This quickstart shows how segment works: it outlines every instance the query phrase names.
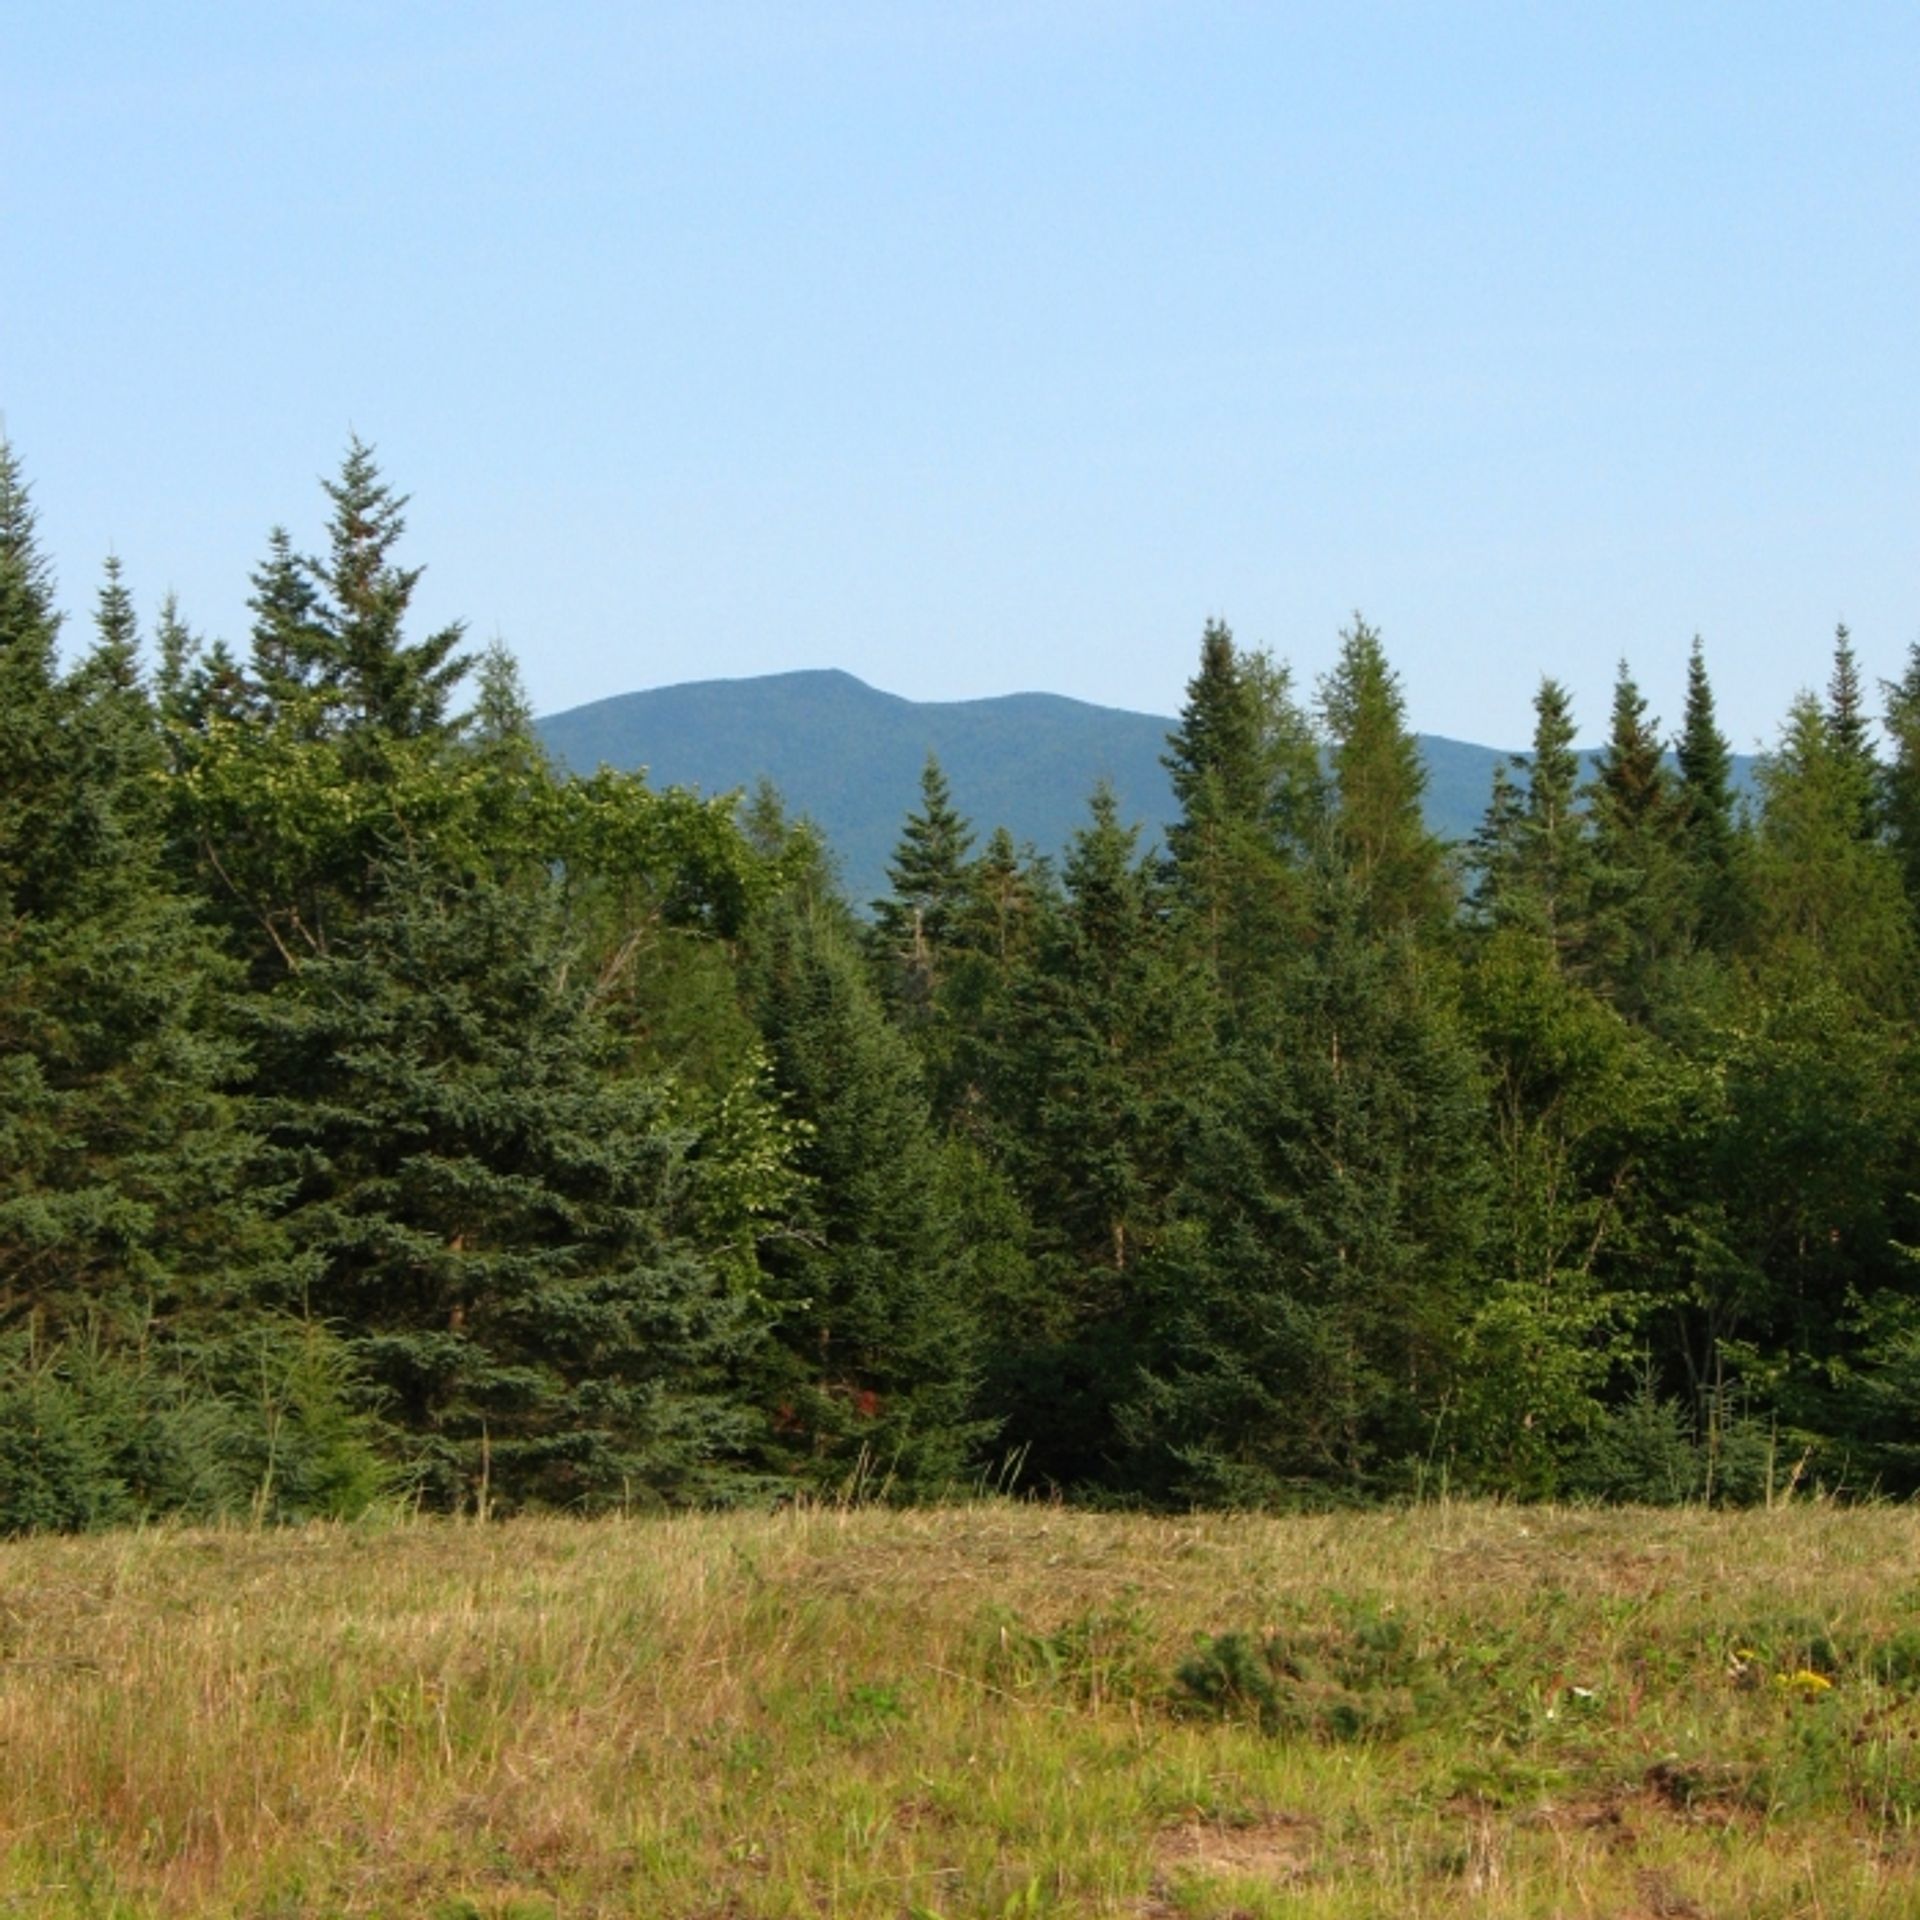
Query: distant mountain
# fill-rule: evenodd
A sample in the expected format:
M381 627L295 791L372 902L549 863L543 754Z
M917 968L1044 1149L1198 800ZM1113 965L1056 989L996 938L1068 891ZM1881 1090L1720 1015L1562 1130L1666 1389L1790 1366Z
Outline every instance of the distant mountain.
M1162 756L1173 720L1034 692L963 702L919 703L877 690L841 670L814 670L742 679L693 682L600 700L547 717L537 724L548 749L566 766L585 773L602 764L629 770L644 767L656 785L686 785L713 794L771 779L791 809L819 823L840 861L850 899L862 905L887 891L886 868L906 814L918 804L920 773L929 750L939 757L959 809L971 819L981 840L997 824L1044 852L1057 854L1086 816L1087 797L1102 776L1113 784L1124 818L1141 823L1144 842L1159 838L1175 810ZM1503 751L1423 734L1419 742L1429 771L1428 814L1436 832L1465 839L1479 823Z

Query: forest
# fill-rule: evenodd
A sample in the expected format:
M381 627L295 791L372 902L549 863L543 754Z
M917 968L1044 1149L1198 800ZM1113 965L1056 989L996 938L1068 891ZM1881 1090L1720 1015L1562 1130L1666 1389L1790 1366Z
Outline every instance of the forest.
M843 898L829 847L771 791L711 797L549 763L510 654L416 627L402 497L357 440L328 484L320 553L276 527L254 572L245 644L203 641L169 600L146 629L112 559L82 633L67 632L20 463L0 448L0 1531L83 1530L153 1518L303 1520L395 1502L466 1514L941 1498L983 1486L1118 1508L1283 1508L1479 1493L1526 1499L1755 1503L1818 1487L1859 1497L1920 1489L1920 973L1920 644L1899 683L1869 690L1843 628L1786 715L1750 798L1736 795L1700 643L1670 737L1622 666L1593 777L1583 780L1567 692L1541 681L1532 747L1497 778L1470 845L1435 838L1400 685L1378 634L1357 616L1316 688L1210 622L1166 753L1181 818L1150 848L1102 790L1059 860L967 819L930 761L878 902Z

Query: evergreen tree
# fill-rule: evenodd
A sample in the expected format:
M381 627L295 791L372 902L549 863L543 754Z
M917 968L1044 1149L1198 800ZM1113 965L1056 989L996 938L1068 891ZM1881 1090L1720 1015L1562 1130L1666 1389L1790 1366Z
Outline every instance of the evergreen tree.
M952 805L949 787L936 756L929 752L920 778L921 809L909 814L888 870L892 894L873 903L879 950L890 987L912 1017L923 1017L931 1008L940 956L949 939L966 890L966 862L974 838L968 824Z
M1595 982L1622 1008L1639 1016L1647 1009L1658 964L1687 943L1689 919L1678 844L1681 822L1679 804L1665 766L1656 723L1650 719L1644 699L1623 660L1616 677L1608 742L1600 753L1586 795L1593 826L1594 907L1586 960Z
M1836 626L1833 660L1825 715L1834 750L1846 765L1858 769L1864 783L1872 785L1875 763L1859 670L1848 627L1842 622Z
M791 1228L767 1256L778 1298L779 1357L766 1392L797 1470L816 1485L838 1485L868 1472L904 1493L936 1494L965 1475L990 1431L974 1409L981 1362L981 1334L972 1270L948 1156L934 1127L925 1084L910 1043L885 1020L846 923L831 910L773 901L755 929L748 981L779 1094L801 1133L796 1162L807 1183Z
M1435 933L1450 919L1452 890L1444 847L1426 828L1422 807L1427 780L1416 740L1407 725L1399 680L1388 664L1378 633L1356 615L1353 627L1342 634L1339 661L1321 685L1321 705L1332 744L1332 767L1337 800L1332 827L1343 859L1359 883L1371 923L1385 933L1411 926Z
M1489 804L1468 848L1467 861L1474 878L1470 901L1475 922L1487 929L1502 922L1513 894L1526 802L1524 788L1513 778L1513 758L1495 765L1491 776Z
M1524 799L1509 778L1496 778L1492 804L1475 846L1482 879L1476 901L1482 914L1496 924L1522 927L1543 940L1560 965L1575 965L1589 938L1594 872L1586 817L1578 803L1578 757L1572 746L1574 732L1567 694L1558 683L1546 678L1535 698L1536 725L1531 755L1513 757L1513 768L1526 776Z
M1149 1307L1144 1280L1172 1225L1193 1125L1217 1090L1209 1001L1200 977L1170 933L1161 875L1138 859L1138 829L1121 824L1112 790L1102 784L1067 853L1060 897L1044 902L1037 942L1017 968L979 1050L994 1147L1031 1221L1034 1264L1054 1306L1030 1336L1023 1362L1002 1375L1010 1401L1008 1439L1029 1449L1034 1473L1060 1486L1114 1484L1123 1448L1113 1424L1116 1400L1135 1367Z
M1311 937L1285 959L1272 1021L1259 1051L1240 1049L1236 1076L1217 1085L1187 1169L1180 1226L1165 1236L1148 1275L1152 1328L1142 1386L1124 1408L1124 1426L1167 1490L1185 1499L1241 1505L1390 1486L1430 1444L1456 1380L1456 1349L1478 1241L1484 1182L1474 1068L1442 977L1409 928L1384 936L1373 929L1363 881L1335 870L1321 874Z
M1298 864L1317 843L1326 811L1316 744L1309 724L1292 699L1288 671L1264 655L1242 655L1223 623L1209 622L1203 636L1200 663L1164 760L1181 813L1168 830L1168 878L1187 925L1197 936L1209 970L1232 1001L1256 991L1264 954L1293 935L1299 914Z
M321 594L310 565L295 552L288 530L278 525L270 531L267 557L255 572L249 606L254 614L249 677L252 699L262 717L286 722L304 737L324 729L328 721L326 698L329 679L338 677L334 649L326 626Z
M116 567L108 571L95 647L69 677L56 674L51 576L35 542L31 509L11 451L0 445L0 1428L68 1435L55 1496L51 1454L33 1469L48 1500L0 1490L0 1526L89 1524L187 1505L204 1515L252 1504L265 1513L311 1511L363 1497L367 1486L348 1384L319 1334L312 1393L247 1408L235 1387L291 1379L307 1337L274 1316L300 1278L265 1216L273 1177L232 1090L244 1066L225 1019L227 970L169 873L155 783L161 755L152 711L138 682L131 602ZM290 1410L277 1485L263 1477L259 1422Z
M1457 1465L1472 1482L1510 1493L1546 1496L1563 1484L1568 1461L1601 1420L1604 1395L1636 1316L1636 1272L1631 1265L1645 1159L1670 1116L1659 1076L1660 1049L1565 967L1542 930L1515 923L1490 934L1474 951L1466 998L1487 1085L1492 1193L1481 1257L1484 1276L1461 1327L1465 1357L1449 1429Z
M1002 1081L1008 1033L1016 1021L1021 984L1031 970L1048 918L1053 883L1051 873L1029 847L1023 856L1005 827L994 829L982 854L969 865L949 937L949 953L937 995L942 1029L939 1047L923 1046L938 1115L986 1151L999 1129L992 1090Z
M1090 801L1090 821L1073 837L1064 866L1065 901L1037 962L1020 1031L1030 1108L1024 1130L1029 1206L1049 1243L1083 1269L1123 1275L1154 1235L1175 1182L1181 1113L1198 1089L1194 1071L1206 1045L1193 983L1163 942L1164 908L1154 877L1137 859L1138 828L1121 825L1113 791L1102 782Z
M1037 929L1040 900L1046 888L1030 846L1024 858L1006 827L995 827L984 850L967 871L965 889L951 935L954 945L964 952L985 955L1004 966L1031 947Z
M1184 818L1169 830L1169 850L1176 867L1198 862L1208 830L1217 821L1252 821L1263 813L1267 798L1259 708L1228 626L1210 619L1203 630L1200 665L1188 685L1178 728L1168 736L1168 752L1162 758Z
M1885 720L1892 756L1884 775L1882 806L1887 835L1897 855L1910 908L1920 909L1920 640L1911 646L1904 672L1898 681L1882 683L1887 704Z
M1718 727L1701 641L1696 635L1691 650L1682 728L1675 748L1679 771L1684 851L1690 875L1695 935L1711 950L1726 951L1737 937L1741 916L1737 871L1738 845L1731 780L1731 749Z
M273 1138L300 1173L289 1226L317 1266L312 1305L347 1328L424 1491L439 1506L612 1503L725 1499L746 1489L760 1434L741 1387L764 1331L760 1313L690 1239L691 1165L700 1144L679 1122L666 1084L618 1072L619 1044L597 1015L551 895L450 877L413 862L392 869L354 932L283 983L260 1013Z
M1751 860L1755 938L1762 949L1797 948L1841 981L1867 1005L1890 1015L1910 1007L1911 923L1902 898L1897 857L1872 834L1873 795L1854 747L1809 694L1794 701L1777 748L1761 766L1761 808Z
M470 659L456 651L465 631L458 622L415 642L404 638L405 620L423 570L398 566L393 553L405 529L406 497L394 494L381 478L372 448L352 438L337 479L323 483L332 506L327 557L307 565L326 599L315 608L324 641L320 679L342 733L366 743L378 765L378 743L444 734L450 729L449 701L470 667Z
M331 506L327 557L300 557L282 528L270 535L268 556L254 576L252 652L244 671L219 646L195 659L177 635L165 693L180 790L179 829L258 986L320 954L369 907L383 863L399 849L429 846L466 810L470 792L449 752L459 730L447 707L470 665L457 624L415 642L406 637L406 620L422 570L397 564L406 501L382 482L370 448L352 440L337 479L324 484Z

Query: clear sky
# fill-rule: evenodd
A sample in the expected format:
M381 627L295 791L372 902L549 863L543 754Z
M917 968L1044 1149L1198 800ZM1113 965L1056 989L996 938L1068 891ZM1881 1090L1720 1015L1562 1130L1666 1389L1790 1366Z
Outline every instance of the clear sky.
M32 481L68 607L84 611L110 547L147 608L171 585L202 631L242 638L248 575L275 520L318 543L321 475L358 431L413 500L409 556L428 563L423 609L514 645L541 710L671 681L833 665L918 699L1040 689L1172 712L1210 614L1317 675L1354 607L1382 628L1420 728L1502 745L1523 743L1538 674L1567 679L1590 738L1623 653L1670 724L1696 629L1735 745L1770 737L1795 689L1824 681L1833 622L1847 619L1869 674L1894 675L1920 634L1920 6L1897 4L1228 4L1221 0L645 0L603 4L324 0L0 0L0 411Z

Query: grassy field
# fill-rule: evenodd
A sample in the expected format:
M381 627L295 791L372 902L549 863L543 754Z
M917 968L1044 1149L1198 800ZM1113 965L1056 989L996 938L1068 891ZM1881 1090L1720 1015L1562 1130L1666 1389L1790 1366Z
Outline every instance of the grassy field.
M745 1916L1333 1915L1920 1915L1920 1516L1906 1509L1654 1514L1452 1506L1331 1518L1147 1520L988 1504L916 1514L863 1511L601 1522L419 1523L281 1533L151 1533L0 1546L0 1913L114 1915Z

